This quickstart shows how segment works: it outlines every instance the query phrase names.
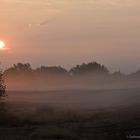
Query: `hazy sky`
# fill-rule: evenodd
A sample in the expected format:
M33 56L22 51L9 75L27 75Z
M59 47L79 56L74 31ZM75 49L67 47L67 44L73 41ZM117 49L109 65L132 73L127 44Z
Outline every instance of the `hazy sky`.
M129 72L137 70L140 66L140 0L0 0L0 39L6 41L7 47L10 49L6 50L0 51L0 57L4 67L6 67L18 62L30 62L34 67L42 65L61 65L68 68L78 63L93 61L97 61L106 65L111 71L120 70L124 72Z

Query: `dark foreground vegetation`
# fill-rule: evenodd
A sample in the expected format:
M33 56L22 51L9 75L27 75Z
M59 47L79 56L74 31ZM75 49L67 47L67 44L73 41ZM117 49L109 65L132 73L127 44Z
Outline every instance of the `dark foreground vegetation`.
M133 106L129 107L124 107L114 108L106 110L95 110L84 112L77 112L60 110L56 110L50 107L39 108L34 111L30 112L10 112L4 115L0 120L0 140L127 140L134 136L137 137L140 135L140 106Z

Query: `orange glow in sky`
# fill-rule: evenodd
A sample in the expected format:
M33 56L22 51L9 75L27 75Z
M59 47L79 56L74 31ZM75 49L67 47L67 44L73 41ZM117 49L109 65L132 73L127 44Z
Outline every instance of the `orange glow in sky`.
M0 49L4 49L5 45L6 44L2 41L0 41Z

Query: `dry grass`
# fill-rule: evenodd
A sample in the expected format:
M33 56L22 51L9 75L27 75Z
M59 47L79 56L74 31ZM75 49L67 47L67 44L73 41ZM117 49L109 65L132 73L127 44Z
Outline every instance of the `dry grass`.
M126 135L140 135L140 106L132 106L134 107L121 108L117 108L104 111L103 110L98 112L96 111L84 112L76 112L60 110L56 110L50 107L45 107L36 109L32 112L17 112L17 114L5 113L0 121L0 140L123 140L127 139Z

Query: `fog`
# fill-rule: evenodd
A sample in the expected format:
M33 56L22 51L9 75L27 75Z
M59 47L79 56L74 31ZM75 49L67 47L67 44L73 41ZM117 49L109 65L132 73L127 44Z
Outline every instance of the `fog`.
M72 76L58 76L46 75L38 76L26 75L28 76L23 75L21 76L8 77L8 79L5 79L5 83L8 91L39 91L58 90L89 90L116 89L138 88L139 88L139 82L140 80L138 76L138 78L127 76L116 76L112 75L102 76L97 75L91 76L93 75L85 76L74 77Z
M140 96L139 91L140 93L140 89L120 89L118 90L66 90L39 92L40 91L28 92L19 92L21 91L15 92L8 92L8 102L12 104L14 104L18 107L20 105L24 105L25 108L30 106L30 108L34 107L35 108L41 106L51 106L57 108L78 110L84 109L88 110L105 109L113 108L117 107L135 105L139 105Z
M18 104L25 104L40 105L49 105L58 107L62 108L73 109L91 109L106 108L110 108L120 106L125 106L139 104L140 94L139 96L140 88L139 90L140 75L140 71L135 72L128 75L126 75L120 72L110 73L107 68L103 65L99 64L95 62L90 62L92 63L78 65L70 69L69 71L59 66L52 66L50 67L46 66L42 66L38 68L34 69L31 68L30 64L25 64L19 63L8 69L4 73L4 78L7 91L8 98L7 99L9 103Z

